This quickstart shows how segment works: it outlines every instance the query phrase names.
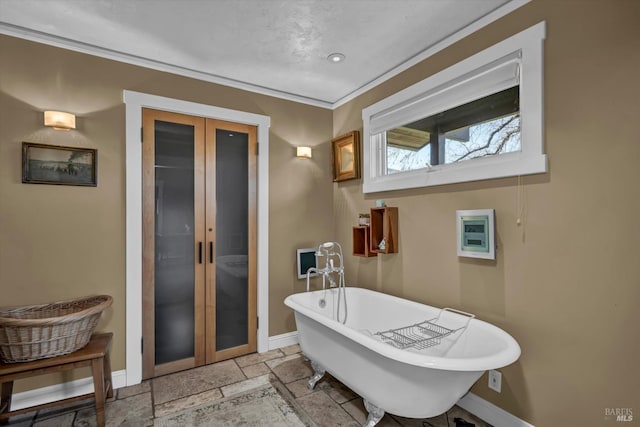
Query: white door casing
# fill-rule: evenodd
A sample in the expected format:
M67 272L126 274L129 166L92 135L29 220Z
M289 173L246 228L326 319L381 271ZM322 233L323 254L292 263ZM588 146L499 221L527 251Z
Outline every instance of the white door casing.
M142 357L141 350L142 328L142 149L141 144L142 108L149 108L258 126L258 142L259 146L257 184L257 226L258 230L257 243L257 313L260 320L257 341L257 352L268 351L268 219L268 188L269 178L268 157L270 117L256 114L125 90L122 95L126 108L126 386L140 383L142 378Z

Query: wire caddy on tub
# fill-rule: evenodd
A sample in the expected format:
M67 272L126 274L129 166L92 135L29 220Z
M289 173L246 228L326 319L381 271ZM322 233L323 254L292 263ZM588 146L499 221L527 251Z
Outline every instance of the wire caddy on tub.
M466 328L475 315L451 308L443 308L437 317L418 323L411 325L379 332L374 334L381 337L383 341L400 349L405 349L411 347L418 349L424 349L441 344L441 339L462 330ZM454 329L446 327L438 323L444 311L451 312L468 317L467 321L463 326Z

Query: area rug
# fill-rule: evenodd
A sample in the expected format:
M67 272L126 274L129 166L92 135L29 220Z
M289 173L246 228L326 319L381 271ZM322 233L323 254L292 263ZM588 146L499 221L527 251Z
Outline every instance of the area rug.
M255 426L311 427L315 426L293 401L293 397L284 388L281 384L272 383L240 394L154 419L154 426L158 427L189 426Z

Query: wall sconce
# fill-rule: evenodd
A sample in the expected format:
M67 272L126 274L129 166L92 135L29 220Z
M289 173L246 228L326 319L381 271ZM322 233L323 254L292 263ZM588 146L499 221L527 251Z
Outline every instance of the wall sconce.
M75 118L74 114L56 111L44 111L44 125L52 127L57 130L68 130L76 128Z
M309 159L312 158L312 152L311 147L305 146L299 146L297 147L296 148L296 156L299 158Z

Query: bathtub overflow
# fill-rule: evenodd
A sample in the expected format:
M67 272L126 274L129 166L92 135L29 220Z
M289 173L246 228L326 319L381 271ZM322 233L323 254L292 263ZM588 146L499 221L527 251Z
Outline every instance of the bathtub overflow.
M324 308L326 305L326 301L323 299L322 298L319 302L319 306L320 308Z

